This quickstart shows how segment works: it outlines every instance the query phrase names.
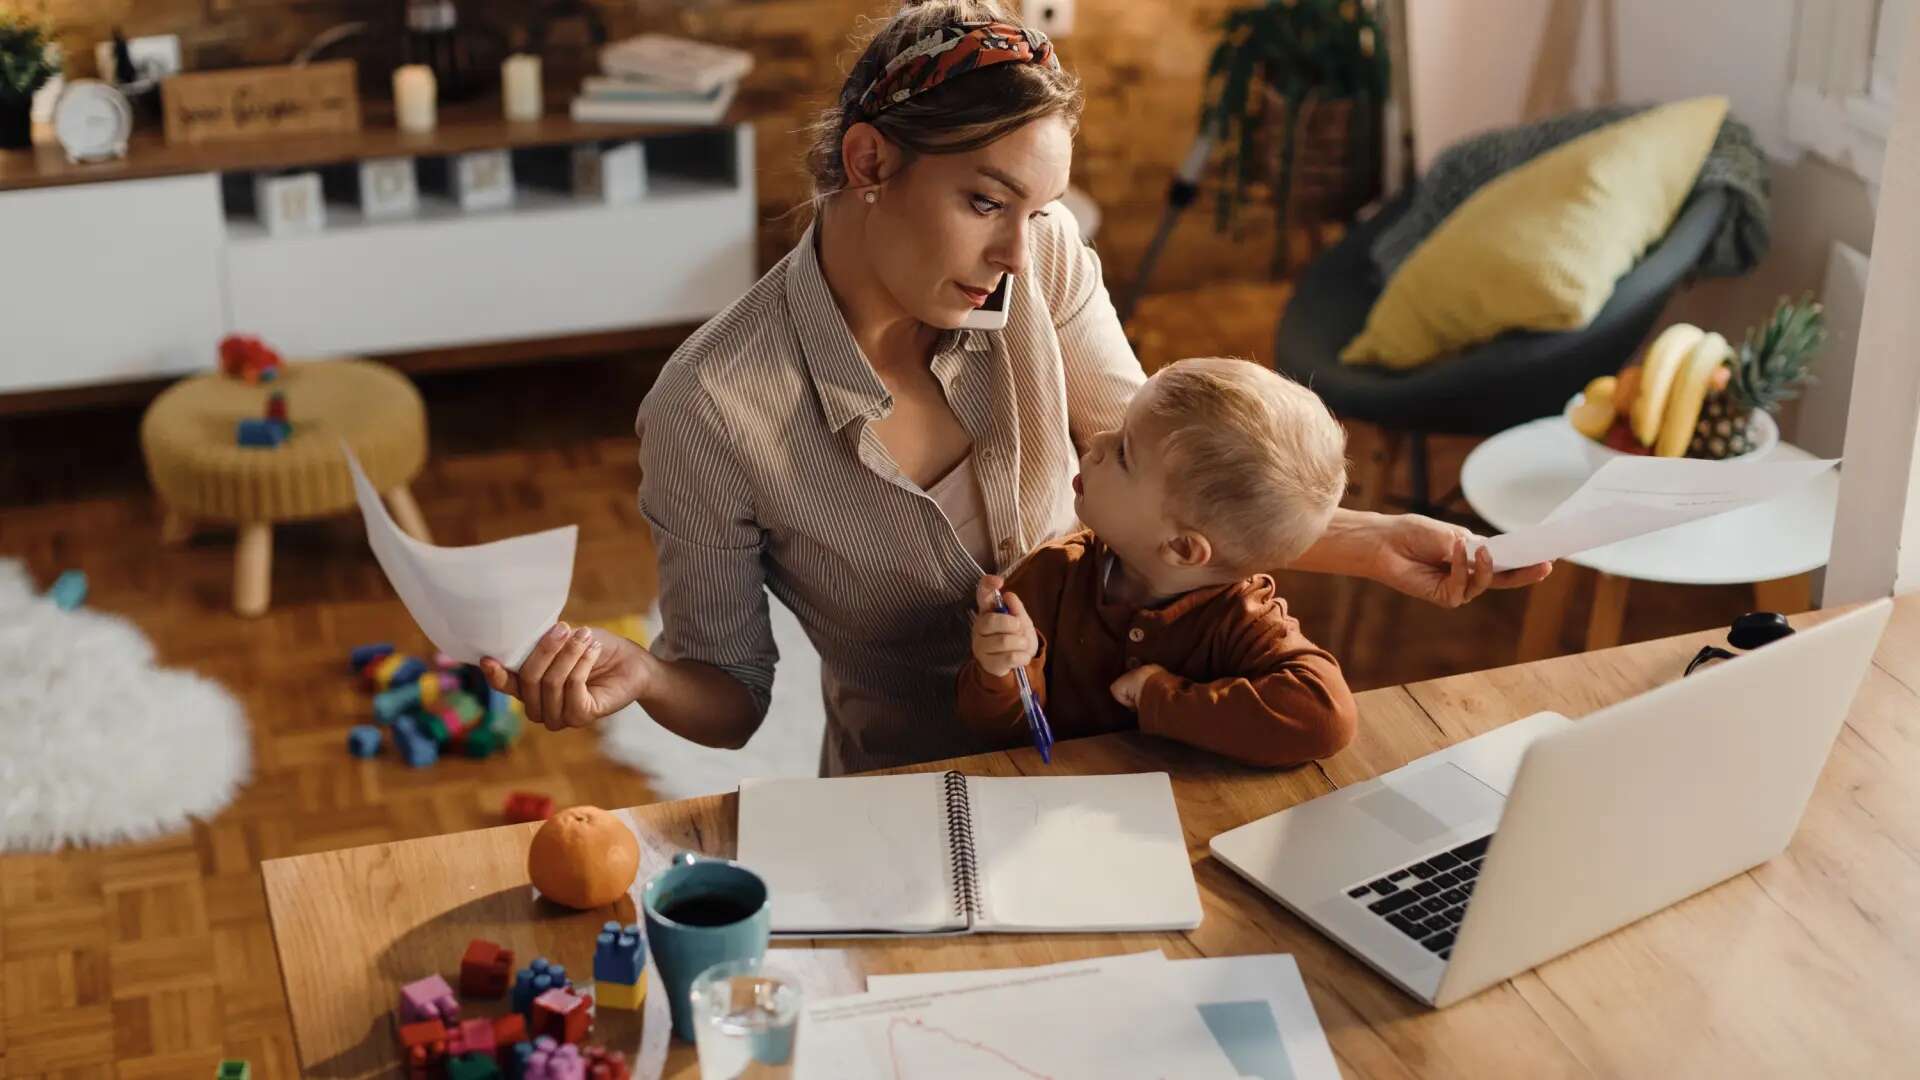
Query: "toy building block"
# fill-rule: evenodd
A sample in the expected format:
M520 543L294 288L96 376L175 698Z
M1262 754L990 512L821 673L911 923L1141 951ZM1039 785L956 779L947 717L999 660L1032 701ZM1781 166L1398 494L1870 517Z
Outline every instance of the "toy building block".
M446 705L454 709L464 724L471 726L484 718L485 710L474 696L463 691L459 691L448 696Z
M509 822L520 823L543 821L552 816L555 808L553 799L547 795L523 792L513 792L508 797L502 811Z
M523 1073L524 1080L585 1080L585 1064L578 1047L570 1044L561 1044L550 1038L542 1037L535 1040Z
M395 684L392 688L377 693L373 700L375 716L389 723L395 717L413 708L420 703L421 689L420 684L416 681L411 683Z
M596 986L602 983L617 983L631 986L640 982L644 973L644 946L637 923L624 926L614 921L607 921L597 936L593 965L593 975Z
M395 647L390 643L374 643L358 646L351 650L349 660L350 669L357 673L362 671L370 664L392 654Z
M438 746L432 738L416 731L400 729L396 726L396 743L401 755L408 765L415 768L429 767L437 763L439 756Z
M448 1046L448 1034L446 1026L440 1019L403 1024L397 1032L402 1051L403 1062L410 1074L425 1075L434 1070L446 1057Z
M647 991L644 975L639 982L632 984L596 981L593 990L596 1007L602 1009L619 1009L636 1012L643 1009Z
M400 1007L403 1020L409 1023L436 1018L449 1025L459 1020L460 1006L451 988L442 976L434 974L408 984L402 989Z
M221 371L230 377L241 378L250 383L272 381L278 374L283 362L278 353L255 336L228 335L218 346Z
M540 995L554 988L571 988L564 966L551 964L545 957L538 957L529 966L517 973L510 1000L514 1011L524 1014L530 1013L534 1000Z
M448 1048L450 1055L461 1056L472 1054L483 1054L492 1058L496 1051L496 1046L493 1023L487 1019L470 1019L463 1022L450 1034Z
M494 1018L494 1037L497 1051L504 1067L510 1064L511 1051L515 1044L529 1040L525 1016L517 1012L510 1012Z
M243 1060L224 1060L219 1063L215 1076L217 1080L251 1080L250 1064Z
M467 757L478 759L487 757L504 748L501 738L491 727L479 727L469 731L465 738L464 747Z
M431 740L437 748L446 746L450 737L444 721L438 716L432 713L423 713L418 716L418 727L422 735Z
M453 1058L448 1064L446 1074L447 1080L500 1080L502 1073L499 1063L491 1054L472 1053Z
M569 989L553 989L541 994L534 1000L530 1028L537 1035L544 1035L565 1043L576 1044L583 1042L591 1028L590 999Z
M88 590L88 579L84 572L79 570L67 570L60 574L46 594L62 611L71 611L79 607L83 603Z
M631 1080L631 1067L624 1053L597 1046L585 1047L582 1054L587 1080Z
M243 418L238 421L236 429L236 444L241 447L252 448L277 448L285 440L287 432L279 425L265 418Z
M505 995L512 981L514 952L484 939L474 939L469 944L462 959L460 979L460 991L463 996L496 999Z
M444 704L438 708L428 712L437 718L447 733L448 741L455 746L463 746L469 726L457 711L449 705Z
M377 691L387 690L392 682L392 673L396 671L405 660L404 656L396 652L387 652L361 670L367 688Z
M420 676L426 673L427 668L424 662L415 657L408 656L404 658L399 667L392 673L391 680L394 685L417 682Z
M384 737L381 729L373 725L356 725L349 733L348 748L353 756L363 758L375 756L382 748Z
M284 423L289 421L287 402L284 392L275 390L269 393L267 409L267 419Z
M509 1056L503 1054L508 1080L524 1080L527 1074L530 1059L536 1048L536 1044L531 1041L523 1040L513 1045Z

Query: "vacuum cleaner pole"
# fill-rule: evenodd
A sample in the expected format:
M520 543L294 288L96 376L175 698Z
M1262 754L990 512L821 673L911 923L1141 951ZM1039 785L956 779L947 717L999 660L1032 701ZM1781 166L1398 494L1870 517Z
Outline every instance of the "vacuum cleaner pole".
M1144 294L1153 270L1183 211L1198 198L1200 181L1211 156L1214 139L1204 129L1196 137L1178 171L1169 186L1166 203L1156 229L1131 284L1118 309L1118 316L1123 325L1131 316L1139 300Z

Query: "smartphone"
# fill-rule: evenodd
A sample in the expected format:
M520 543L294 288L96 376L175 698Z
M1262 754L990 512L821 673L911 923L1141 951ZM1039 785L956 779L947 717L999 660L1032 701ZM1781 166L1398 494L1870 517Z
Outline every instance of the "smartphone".
M961 327L967 329L996 331L1004 328L1007 322L1010 293L1013 274L1003 274L999 283L982 306L964 316Z

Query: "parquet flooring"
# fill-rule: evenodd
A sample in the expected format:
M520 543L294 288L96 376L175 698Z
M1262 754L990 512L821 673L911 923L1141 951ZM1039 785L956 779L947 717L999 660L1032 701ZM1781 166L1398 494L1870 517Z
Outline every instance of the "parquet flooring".
M348 678L343 658L353 645L376 639L423 647L382 578L352 518L277 531L271 613L249 622L229 613L232 537L209 533L180 548L161 548L135 438L138 406L0 419L0 557L22 558L42 583L64 568L84 568L91 580L90 606L130 616L152 638L162 661L217 678L244 701L253 727L255 774L240 799L212 820L157 842L43 855L0 856L0 1077L207 1077L222 1056L250 1059L256 1078L295 1076L291 1036L257 871L263 858L493 825L509 789L543 790L561 802L620 806L651 801L642 778L599 757L592 734L531 731L508 756L413 771L391 759L357 762L344 752L345 729L367 715L368 703ZM633 497L637 476L630 422L660 355L568 360L421 377L432 424L433 459L413 490L440 543L471 543L576 521L582 535L568 618L596 619L644 609L655 595L654 565ZM1502 594L1450 613L1367 588L1359 654L1344 658L1358 687L1408 681L1508 662L1518 630L1523 598ZM1182 352L1241 351L1266 337L1272 313L1239 297L1216 313L1192 298L1158 308L1175 328L1143 339L1143 352L1183 340ZM1681 590L1637 586L1626 634L1634 640L1724 623L1746 604L1746 590ZM1303 574L1285 583L1309 633L1325 633L1328 582ZM1434 456L1437 474L1456 469L1467 444L1441 443ZM1585 621L1570 611L1569 636Z

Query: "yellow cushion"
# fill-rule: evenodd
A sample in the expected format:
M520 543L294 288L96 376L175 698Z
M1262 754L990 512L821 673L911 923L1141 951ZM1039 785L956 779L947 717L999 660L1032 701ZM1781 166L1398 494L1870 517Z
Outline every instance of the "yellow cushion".
M1726 114L1724 97L1706 97L1664 105L1582 136L1490 182L1455 210L1404 262L1370 312L1364 330L1342 351L1342 361L1411 368L1513 330L1564 331L1585 327L1607 300L1616 281L1665 233L1691 189Z

